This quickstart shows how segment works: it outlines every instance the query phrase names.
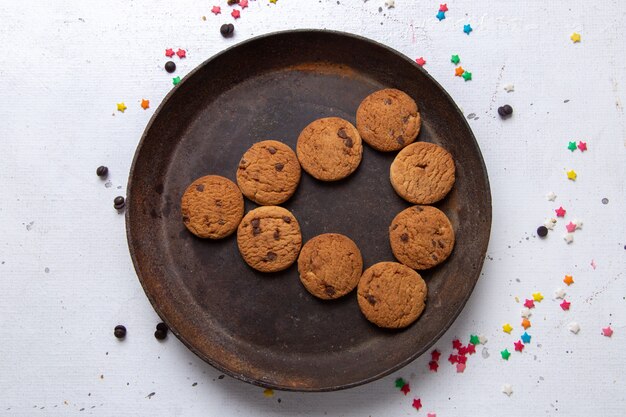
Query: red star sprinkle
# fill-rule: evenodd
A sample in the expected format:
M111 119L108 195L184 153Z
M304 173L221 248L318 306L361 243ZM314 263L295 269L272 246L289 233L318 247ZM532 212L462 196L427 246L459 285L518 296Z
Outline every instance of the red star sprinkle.
M516 351L522 352L524 348L524 344L522 342L518 340L518 341L514 343L515 348L515 352Z
M587 150L587 146L586 142L579 141L578 146L578 147L581 152L583 152Z
M443 12L447 12L448 10L447 4L440 4L439 11Z
M527 308L533 308L535 307L534 302L534 300L530 299L526 299L524 305Z
M461 340L456 339L452 341L452 345L454 349L458 350L462 345L460 341Z
M239 2L239 6L243 9L247 7L248 7L248 0L240 0Z
M459 355L466 355L467 353L467 348L465 346L461 346L458 350Z
M174 53L173 49L169 48L170 49L166 49L165 52L166 57L170 57L174 56L175 53Z
M461 364L465 364L467 362L467 358L466 356L458 355L457 358L457 362Z
M401 390L404 394L406 396L410 391L410 387L408 383L402 386Z
M613 329L611 329L610 325L605 328L602 329L602 334L606 337L611 337L613 333Z
M221 8L218 6L213 6L211 10L211 12L215 14L216 15L221 13Z
M240 11L238 10L234 10L231 12L231 16L235 19L238 19L240 16Z
M433 361L438 361L441 355L441 353L437 350L433 350L431 353L431 357Z
M451 364L459 363L458 362L458 356L456 355L451 354L448 359Z
M457 373L463 373L466 368L466 364L464 363L459 363L456 365Z
M566 210L562 208L562 206L555 210L557 217L564 217L566 213Z
M422 408L421 399L414 399L412 405L412 407L418 410L421 408Z
M423 57L420 57L415 60L418 65L423 66L426 64L426 60L423 59Z
M576 229L576 225L570 221L570 223L566 225L567 232L569 233L573 233Z
M430 371L437 372L438 368L438 362L434 361L430 361L429 363L429 367Z
M186 51L183 49L181 49L179 48L176 53L177 56L182 59L186 57Z
M571 303L565 300L563 300L563 301L560 305L560 306L564 311L569 310Z
M466 348L469 355L477 353L476 352L476 350L475 345L471 344L468 344Z

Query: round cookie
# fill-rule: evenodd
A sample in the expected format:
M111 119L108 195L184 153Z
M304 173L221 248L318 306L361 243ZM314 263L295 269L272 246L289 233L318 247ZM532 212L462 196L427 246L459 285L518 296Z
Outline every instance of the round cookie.
M415 204L432 204L444 198L452 187L455 181L455 164L449 152L434 143L418 142L410 145L401 150L395 158L390 169L390 180L395 191L404 199Z
M295 192L301 177L301 168L296 155L290 147L283 143L271 140L266 140L255 144L245 152L239 164L237 172L237 182L241 191L246 197L260 205L275 205L283 203L291 197Z
M367 319L378 326L385 328L403 328L414 322L424 311L427 292L427 285L420 275L415 271L401 264L394 262L380 262L367 269L363 274L358 285L357 298L360 309Z
M349 121L336 117L329 117L316 120L308 125L299 135L296 149L298 158L303 169L318 180L327 181L335 181L346 177L356 170L362 159L362 142L358 131Z
M237 232L237 242L240 253L245 262L251 267L262 272L276 272L288 268L297 258L301 248L302 242L300 227L296 219L291 212L281 207L275 206L262 206L248 212L239 225Z
M454 230L447 216L437 208L429 206L412 206L400 212L393 220L389 228L389 234L392 251L397 260L411 268L419 270L427 269L439 264L448 258L454 246L455 240Z
M322 299L335 299L347 294L356 287L361 276L363 265L362 257L359 249L353 241L344 235L331 233L316 236L307 242L303 247L298 259L298 269L301 281L305 288L313 295Z
M236 184L224 177L215 175L209 175L197 179L186 189L181 199L181 209L183 222L189 231L200 238L221 239L233 233L241 221L244 211L244 202L242 194Z
M381 151L396 151L406 146L415 140L420 130L421 120L417 105L413 99L405 93L396 89L384 89L375 92L366 97L358 107L356 117L356 126L363 140L375 149Z

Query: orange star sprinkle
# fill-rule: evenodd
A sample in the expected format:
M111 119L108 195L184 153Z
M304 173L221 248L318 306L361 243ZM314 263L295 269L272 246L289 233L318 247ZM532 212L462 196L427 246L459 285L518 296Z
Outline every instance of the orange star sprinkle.
M141 106L144 110L149 108L149 100L143 99L141 101Z
M565 279L564 277L563 282L567 284L569 286L574 283L573 277L570 275L565 275Z
M455 76L462 76L465 71L461 66L460 66L455 69Z
M524 317L521 324L524 329L531 327L531 324L529 320L525 318Z

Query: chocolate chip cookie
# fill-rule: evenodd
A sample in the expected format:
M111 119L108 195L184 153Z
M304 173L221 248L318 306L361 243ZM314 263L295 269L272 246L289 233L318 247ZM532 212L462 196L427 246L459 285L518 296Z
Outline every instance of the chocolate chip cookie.
M425 142L418 142L410 145L401 150L395 158L390 169L390 178L392 186L401 197L414 204L432 204L444 198L451 189L455 181L455 164L449 152L437 145Z
M302 242L300 227L296 219L291 212L281 207L275 206L263 206L250 211L246 214L240 224L237 231L237 243L242 257L249 266L261 272L276 272L288 268L297 258L301 248Z
M341 234L329 233L316 236L307 242L303 247L298 259L298 269L301 281L307 290L313 295L322 299L335 299L347 294L357 286L362 273L363 263L360 251L356 244L349 238Z
M242 194L236 184L224 177L215 175L209 175L197 179L188 186L181 199L181 209L183 222L189 231L200 238L221 239L233 233L241 221L244 211L244 202Z
M415 271L401 264L394 262L380 262L367 269L363 274L358 285L357 298L360 309L368 320L380 327L387 328L403 328L414 322L424 311L427 292L427 285L420 275Z
M356 117L356 126L363 140L375 149L381 151L396 151L406 146L415 140L420 130L421 120L417 105L413 99L405 93L396 89L384 89L374 92L365 98L358 107Z
M260 205L275 205L283 203L291 197L295 192L301 177L301 168L296 155L290 147L283 143L272 140L266 140L255 144L245 152L239 164L237 172L237 182L242 192L246 197Z
M447 216L437 208L429 206L414 206L401 211L393 220L389 228L389 234L391 246L394 256L402 263L411 268L419 270L427 269L439 264L448 258L454 246L455 240L454 230Z
M349 121L336 117L329 117L316 120L308 125L299 135L296 148L297 156L304 170L317 179L324 181L335 181L346 177L356 170L362 159L362 142L358 131Z

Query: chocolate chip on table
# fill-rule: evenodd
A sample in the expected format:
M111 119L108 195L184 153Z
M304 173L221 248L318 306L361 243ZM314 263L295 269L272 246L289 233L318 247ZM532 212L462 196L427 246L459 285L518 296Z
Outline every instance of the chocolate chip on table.
M539 226L537 229L537 234L538 236L543 238L543 237L547 236L548 232L548 231L547 227L543 226Z
M114 207L116 210L120 210L124 208L125 206L125 201L124 197L121 196L117 196L114 200Z
M234 25L232 24L223 24L220 28L220 32L223 37L231 37L234 32Z
M280 172L281 171L283 170L284 166L285 165L281 163L277 163L276 165L275 163L275 169Z
M176 69L176 64L172 61L167 61L164 66L165 70L169 73L173 73Z
M106 178L108 174L108 168L105 166L99 166L96 171L97 176L98 176L101 178Z
M512 115L513 111L512 107L511 106L507 104L498 108L498 113L501 117L502 118L506 118Z
M166 338L167 336L167 332L162 330L157 329L154 334L154 337L159 340L162 340Z
M123 339L126 335L127 330L126 330L125 326L121 325L117 325L114 329L114 336L119 339Z
M165 323L161 322L156 325L156 329L159 330L163 331L167 333L169 329Z

